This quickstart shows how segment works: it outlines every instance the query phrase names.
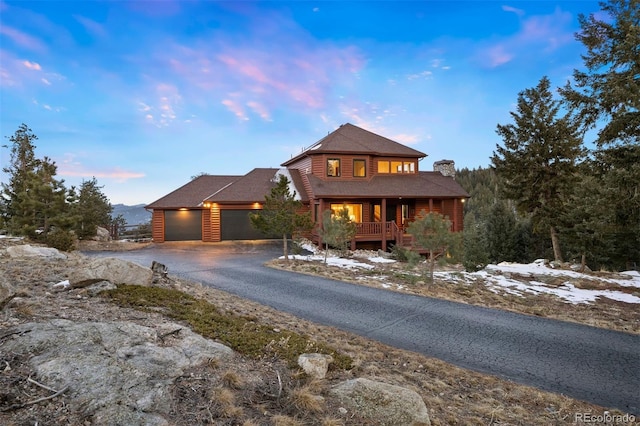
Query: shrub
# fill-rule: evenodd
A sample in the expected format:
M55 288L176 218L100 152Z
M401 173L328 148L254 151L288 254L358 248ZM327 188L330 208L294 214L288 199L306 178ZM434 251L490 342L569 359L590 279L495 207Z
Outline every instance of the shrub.
M74 250L76 241L75 235L71 232L66 230L55 229L48 233L45 238L45 243L47 246L55 248L61 251L68 252Z

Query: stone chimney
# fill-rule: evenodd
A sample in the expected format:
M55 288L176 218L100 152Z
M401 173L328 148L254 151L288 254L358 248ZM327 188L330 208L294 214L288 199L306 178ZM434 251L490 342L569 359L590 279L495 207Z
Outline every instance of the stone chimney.
M439 172L445 176L449 176L455 178L455 162L452 160L448 160L444 159L439 161L434 162L433 166L433 170Z

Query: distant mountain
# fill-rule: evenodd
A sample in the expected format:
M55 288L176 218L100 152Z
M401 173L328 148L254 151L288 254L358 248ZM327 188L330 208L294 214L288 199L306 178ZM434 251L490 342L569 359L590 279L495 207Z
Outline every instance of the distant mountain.
M144 209L145 204L132 205L116 204L113 206L112 217L116 217L121 214L126 221L127 225L137 225L149 223L151 222L151 212Z

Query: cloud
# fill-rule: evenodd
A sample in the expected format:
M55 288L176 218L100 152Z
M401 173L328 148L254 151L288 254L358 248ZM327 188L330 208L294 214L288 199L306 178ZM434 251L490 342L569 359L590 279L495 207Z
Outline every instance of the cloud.
M511 12L514 13L519 16L524 16L525 13L524 10L516 8L511 6L505 5L503 5L501 9L507 12Z
M495 42L485 42L478 50L475 56L477 61L484 66L492 68L500 66L510 62L516 58L527 55L546 54L572 42L574 38L571 27L572 17L571 13L563 11L557 7L552 14L534 16L522 19L519 31L511 36ZM504 5L503 10L511 12L516 12L524 17L524 12Z
M21 63L27 68L27 69L41 71L41 67L40 64L26 60Z
M59 164L57 174L64 177L77 177L89 179L93 178L112 179L118 182L125 182L131 179L138 179L146 176L145 173L126 170L116 166L111 168L93 169L87 168L77 161L76 162L74 154L66 154L64 160Z
M97 38L107 38L107 32L102 24L90 19L80 15L73 15L74 19L80 23L84 28L86 32L92 35Z
M150 103L138 101L138 111L145 113L143 118L158 127L168 127L177 117L176 109L182 102L182 98L177 87L171 84L165 83L157 83L153 89L153 93L154 101Z
M41 82L45 84L45 85L49 85L49 87L52 83L47 79L43 77L42 79L41 77Z
M221 103L226 106L228 110L232 112L235 116L244 121L249 120L249 119L246 114L243 107L235 101L231 99L224 99Z
M331 42L316 40L289 18L273 14L266 16L252 14L248 27L233 33L216 32L192 41L188 46L175 40L163 42L161 47L152 54L154 63L162 63L169 74L163 78L175 80L181 88L181 93L190 104L207 105L213 100L220 102L233 114L245 121L254 113L264 121L272 120L275 110L292 108L297 111L314 113L319 112L335 101L335 88L345 83L349 84L366 64L365 56L358 48L348 45L339 46Z
M42 52L47 50L44 44L37 38L27 34L14 28L4 25L0 25L0 35L3 35L9 38L16 44L20 46L28 49L34 51Z

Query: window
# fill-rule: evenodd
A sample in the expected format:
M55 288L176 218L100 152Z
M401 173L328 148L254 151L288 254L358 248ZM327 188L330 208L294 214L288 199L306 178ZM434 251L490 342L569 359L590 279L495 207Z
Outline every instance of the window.
M340 211L346 208L349 213L349 217L352 222L361 223L362 221L362 204L346 204L348 203L341 204L337 204L332 203L330 206L333 215L337 215Z
M338 159L328 159L327 162L327 176L339 177L340 175L340 160Z
M362 159L354 159L353 162L353 176L356 177L366 177L366 161Z
M383 174L392 173L390 174L407 173L415 173L415 162L411 161L400 161L378 160L378 173Z

